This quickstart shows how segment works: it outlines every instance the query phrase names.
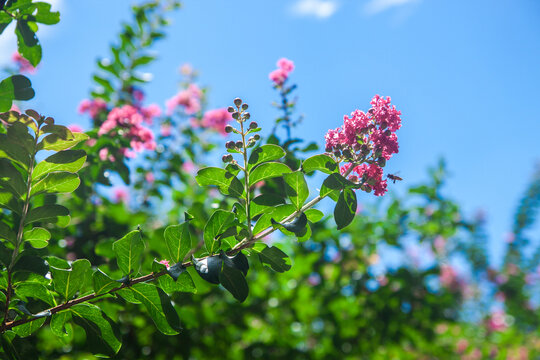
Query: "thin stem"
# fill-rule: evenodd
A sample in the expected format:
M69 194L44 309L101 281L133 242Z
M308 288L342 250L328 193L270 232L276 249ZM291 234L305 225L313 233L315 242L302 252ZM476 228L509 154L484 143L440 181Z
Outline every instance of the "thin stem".
M29 208L30 200L30 195L32 187L32 176L35 163L36 150L39 137L39 129L38 127L34 141L33 153L31 155L30 161L28 169L27 183L26 196L23 207L20 220L14 249L12 254L11 261L7 269L7 280L6 299L4 317L2 323L2 331L4 331L7 321L12 292L12 270L17 258L21 246L23 241L24 226Z
M247 149L247 145L245 139L246 134L244 130L243 121L240 121L242 141L243 145L243 151L244 165L243 169L245 176L245 185L246 199L245 203L246 213L246 218L248 229L248 238L252 238L252 228L250 210L250 201L251 201L250 197L249 174L248 166Z

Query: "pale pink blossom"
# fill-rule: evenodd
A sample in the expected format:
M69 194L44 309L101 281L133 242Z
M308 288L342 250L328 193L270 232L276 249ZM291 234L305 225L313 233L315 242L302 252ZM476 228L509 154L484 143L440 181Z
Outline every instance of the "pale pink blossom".
M171 125L169 124L162 124L160 128L161 135L164 137L167 137L171 135L172 129Z
M147 172L145 175L145 180L149 183L151 184L154 183L155 179L155 177L153 173L151 172Z
M71 124L66 127L72 132L81 133L83 132L83 129L77 124Z
M82 100L80 104L79 105L78 110L79 114L88 113L92 119L94 119L98 116L100 112L105 111L107 108L107 103L103 100L98 98L90 100L86 99Z
M159 263L165 265L168 269L170 266L170 264L168 260L163 260L159 261Z
M278 68L272 71L269 75L269 79L277 86L281 86L288 78L290 74L294 69L294 64L290 59L282 58L277 61L276 65Z
M458 341L456 344L456 352L460 354L464 353L468 347L469 346L469 342L466 339L462 338L458 340Z
M109 154L109 152L107 148L103 148L99 150L98 155L101 161L105 161L107 158Z
M186 161L182 164L182 168L185 172L189 173L193 173L196 169L195 165L190 161Z
M20 73L26 73L33 74L35 73L37 69L31 65L31 63L18 52L14 52L12 56L12 60L16 65Z
M233 119L231 115L226 108L221 108L217 109L209 110L205 112L201 122L202 127L212 129L218 132L223 135L227 134L225 131L225 126Z
M188 76L192 74L193 72L193 68L190 63L186 63L182 65L181 65L179 69L180 73L183 75Z
M114 196L114 199L116 203L123 202L123 203L127 203L128 199L128 192L123 188L115 188L113 192Z
M508 327L506 323L506 315L503 310L498 310L491 314L492 315L488 318L487 325L488 329L491 331L502 331L504 330Z
M198 86L194 84L190 84L187 89L181 91L170 99L166 101L167 114L171 115L177 107L182 107L184 112L189 115L199 112L201 108L201 104L202 92Z

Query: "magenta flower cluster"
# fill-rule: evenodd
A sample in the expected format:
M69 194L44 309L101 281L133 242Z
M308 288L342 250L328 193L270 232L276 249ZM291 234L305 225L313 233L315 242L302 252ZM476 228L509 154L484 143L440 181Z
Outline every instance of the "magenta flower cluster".
M91 99L93 100L86 99L82 101L79 105L78 112L81 114L88 113L92 119L96 119L100 112L105 111L107 108L107 103L103 100L98 98L96 99Z
M374 195L381 196L386 192L387 182L383 178L383 168L391 156L399 151L398 140L395 133L401 126L401 113L391 103L390 97L385 98L377 95L371 101L371 109L366 113L357 109L348 116L344 115L344 124L338 128L329 130L325 137L326 143L326 151L333 154L337 159L351 163L360 164L352 170L349 180L361 183L360 188L368 192L374 191ZM347 163L342 169L343 174L347 172L351 165Z
M184 112L189 115L195 114L201 110L201 99L203 94L201 90L198 86L194 84L190 84L187 89L184 89L168 100L166 102L167 114L171 115L177 107L182 107Z
M136 152L142 151L143 149L154 150L156 145L152 131L148 128L143 126L143 122L151 125L153 117L161 115L158 107L154 105L147 108L140 108L130 105L126 105L112 109L107 116L107 118L100 127L98 134L99 136L109 133L112 135L119 134L129 139L131 149L121 149L121 153L127 157L134 157Z
M294 64L290 59L282 58L277 61L277 69L273 70L269 75L269 79L277 86L281 86L288 79L289 75L294 69Z

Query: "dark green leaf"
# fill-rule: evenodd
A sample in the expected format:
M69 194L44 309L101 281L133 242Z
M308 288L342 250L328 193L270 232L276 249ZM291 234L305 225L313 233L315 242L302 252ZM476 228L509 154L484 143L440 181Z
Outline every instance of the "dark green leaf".
M142 253L145 247L140 231L136 230L129 233L119 240L113 243L113 249L116 255L118 266L124 275L129 275L133 271L137 272L139 267Z
M342 190L346 188L352 188L356 186L355 184L351 182L344 178L341 174L337 173L333 173L325 179L322 184L320 192L320 196L324 197L325 196L330 196L332 199L337 200L339 193Z
M357 200L356 195L354 191L350 189L346 189L341 192L338 200L334 210L334 217L337 225L337 229L340 230L350 224L354 218L356 212L357 204Z
M219 278L220 282L238 301L243 302L247 297L249 293L249 290L247 282L244 276L241 271L234 267L227 266L223 266L222 270L219 274Z
M15 161L21 165L24 169L28 168L30 160L30 153L26 150L22 144L11 138L6 134L0 134L0 158L6 158Z
M42 55L42 51L41 46L34 32L31 28L28 21L20 19L18 19L16 29L17 40L18 46L18 52L31 63L32 66L36 67L41 60Z
M33 222L39 221L48 222L52 222L60 217L65 217L69 215L68 209L63 206L55 204L50 205L46 205L32 209L30 211L26 219L25 224L29 224Z
M139 283L132 286L130 289L138 300L145 306L157 327L163 334L170 335L177 334L180 329L181 329L179 317L171 303L169 297L164 291L152 284L146 283Z
M264 163L254 168L250 175L249 180L249 185L252 186L258 182L263 181L267 179L281 176L286 173L290 173L291 172L290 168L286 165L282 163L272 162Z
M273 194L262 194L252 199L250 206L250 211L251 217L264 213L271 211L275 208L274 207L285 203L284 199L277 195Z
M52 133L44 137L42 141L38 145L38 150L48 150L59 151L69 149L73 147L79 143L79 142L84 141L89 139L88 135L81 133L75 132L72 139L63 139L59 134Z
M62 311L52 315L50 326L52 332L57 336L63 339L69 340L68 339L72 338L73 334L72 326L69 323L72 317L72 313L69 311Z
M280 228L282 227L286 230L293 233L298 237L301 237L305 235L307 230L307 216L303 213L292 221L287 223L282 223L278 222L271 218L271 224Z
M248 276L247 275L249 269L249 265L248 261L246 257L242 252L238 252L238 253L232 256L228 256L223 252L221 252L221 256L224 262L227 266L236 268L242 272L244 276Z
M49 270L49 267L45 261L41 258L37 256L29 255L23 255L18 259L13 268L14 272L29 272L41 275L41 276L45 276Z
M178 225L172 225L167 227L164 232L164 236L167 247L172 260L176 263L182 261L191 248L192 244L191 235L189 229L189 225L188 221Z
M30 322L14 327L13 330L18 336L22 337L26 337L30 335L35 331L39 329L42 326L46 319L47 318L43 317Z
M28 78L22 75L14 75L5 79L0 82L0 112L6 112L10 110L13 100L29 100L33 98L35 94L30 81Z
M27 301L27 298L31 298L38 299L46 303L51 306L55 306L56 304L53 296L44 285L37 283L28 282L24 282L17 285L15 291L16 295L25 301Z
M292 204L283 204L275 207L273 210L266 213L261 216L255 225L253 229L253 234L257 234L261 232L267 228L271 226L271 219L280 222L285 218L292 214L296 209Z
M83 165L86 159L86 153L81 150L66 150L54 154L37 164L32 174L33 182L44 175L52 172L61 171L76 173Z
M259 258L262 263L270 266L274 271L279 272L283 272L287 271L292 267L289 263L289 257L282 251L278 248L274 246L275 247L265 247L259 254Z
M209 254L215 253L219 248L219 236L226 232L226 231L233 223L235 218L234 213L223 210L217 209L212 215L206 224L204 228L204 235L203 235L205 246Z
M21 174L9 160L5 158L0 158L0 186L7 190L10 190L13 194L19 198L21 198L26 191L26 182Z
M261 163L269 161L277 160L281 158L287 154L280 146L276 145L266 144L253 150L250 155L247 168L249 170Z
M195 259L192 255L192 260L195 269L198 274L205 280L211 283L215 284L219 284L219 274L221 271L223 261L220 255L216 255L210 257L199 259Z
M113 321L96 306L88 303L75 305L70 308L74 322L85 330L87 336L86 341L87 347L96 355L114 356L121 347L121 337Z
M52 276L54 288L66 301L71 300L76 293L80 290L85 281L86 274L90 269L91 265L89 261L85 259L81 259L74 261L71 265L71 269L62 269L51 266L50 269Z

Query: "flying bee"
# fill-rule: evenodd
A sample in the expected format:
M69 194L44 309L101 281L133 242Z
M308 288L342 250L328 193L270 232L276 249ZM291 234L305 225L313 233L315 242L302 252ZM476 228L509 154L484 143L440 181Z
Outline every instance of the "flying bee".
M400 177L394 174L387 174L387 178L394 182L395 183L396 181L400 181L404 180Z

